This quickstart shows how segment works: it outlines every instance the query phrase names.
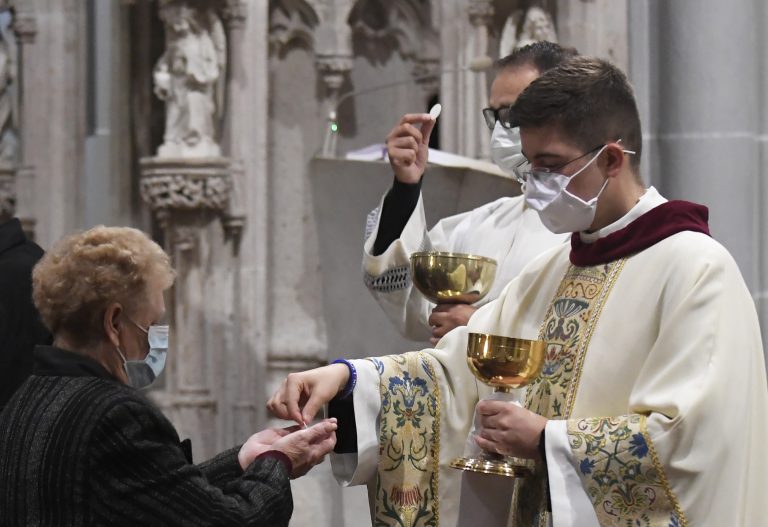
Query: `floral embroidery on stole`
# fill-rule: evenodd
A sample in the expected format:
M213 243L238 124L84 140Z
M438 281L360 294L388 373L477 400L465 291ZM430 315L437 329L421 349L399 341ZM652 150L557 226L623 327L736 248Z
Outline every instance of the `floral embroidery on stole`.
M621 259L616 261L591 267L578 267L571 265L560 283L542 324L539 338L547 341L546 356L540 377L527 388L525 405L528 409L550 419L563 419L570 416L579 382L582 364L594 329L606 299L627 259ZM516 482L512 510L516 512L511 524L519 527L546 526L548 522L546 495L546 471L543 465L537 465L534 476L524 481Z
M569 443L578 462L578 472L596 511L601 526L672 527L685 527L688 523L676 498L671 489L646 428L646 416L633 414L618 417L575 419L568 421Z
M374 504L374 526L379 527L395 526L402 527L435 527L439 525L438 479L440 435L440 389L430 357L420 352L371 359L378 371L380 378L381 407L380 418L380 448Z
M613 418L572 419L568 421L569 444L579 464L579 474L593 504L601 526L632 527L685 527L687 523L677 500L669 486L645 426L645 416L631 415ZM573 409L584 361L592 335L605 303L626 260L622 259L593 267L570 267L558 288L540 330L540 338L547 341L546 358L539 378L526 391L526 407L550 419L568 419ZM514 525L545 527L548 521L546 498L546 470L538 465L535 476L518 484L515 494L517 515Z

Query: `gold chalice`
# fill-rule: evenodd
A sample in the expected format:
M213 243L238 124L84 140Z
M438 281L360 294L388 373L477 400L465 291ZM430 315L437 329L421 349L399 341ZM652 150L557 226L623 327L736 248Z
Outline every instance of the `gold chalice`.
M461 303L472 304L482 299L489 291L493 283L498 262L490 258L468 254L430 251L413 253L410 258L412 282L419 291L429 300L436 304L447 303Z
M546 342L539 340L531 340L476 333L468 333L467 360L470 370L481 382L494 387L494 395L490 398L498 400L507 400L515 404L511 391L524 386L536 379L540 373L545 356ZM483 451L481 454L456 458L450 463L451 467L480 473L516 477L525 477L531 474L531 461Z

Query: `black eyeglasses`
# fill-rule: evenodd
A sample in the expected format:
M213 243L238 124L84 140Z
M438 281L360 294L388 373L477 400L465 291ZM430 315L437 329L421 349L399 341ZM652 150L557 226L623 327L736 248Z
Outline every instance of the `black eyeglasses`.
M495 109L490 107L482 109L483 116L487 125L490 130L494 129L496 121L499 121L503 127L508 129L513 128L512 119L512 105L510 105Z

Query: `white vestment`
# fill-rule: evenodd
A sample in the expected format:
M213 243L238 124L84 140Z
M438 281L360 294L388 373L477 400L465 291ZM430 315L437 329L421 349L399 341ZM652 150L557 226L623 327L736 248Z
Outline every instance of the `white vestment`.
M546 430L546 472L539 464L539 475L548 476L552 516L533 510L533 518L517 525L592 526L748 526L765 524L768 512L768 458L763 450L768 442L768 385L755 306L734 260L722 246L705 234L683 230L625 258L589 267L572 266L567 244L549 250L528 265L495 300L477 311L468 324L447 334L434 349L377 359L354 361L359 373L354 395L358 453L331 456L336 477L344 484L368 484L377 525L398 525L390 516L405 513L415 527L435 516L439 525L456 526L460 497L461 473L447 466L453 458L462 454L477 399L490 391L476 381L465 364L468 331L548 340L547 355L540 378L526 390L525 406L549 418ZM622 220L581 239L590 242L623 228L664 201L652 187ZM391 481L391 475L410 462L402 484ZM401 378L390 375L393 364L408 372ZM537 505L524 499L517 511ZM495 479L494 486L511 481ZM430 478L417 479L432 470Z
M476 305L482 305L496 298L510 280L515 277L527 263L544 251L567 240L567 236L553 234L542 225L537 212L526 206L522 196L504 197L470 211L440 220L431 230L427 230L422 196L399 237L379 256L372 256L373 245L378 235L381 205L369 215L363 261L366 285L388 317L403 335L414 340L427 341L430 336L428 319L434 305L423 297L410 283L410 256L413 252L430 250L466 253L493 258L498 264L494 284L486 297Z

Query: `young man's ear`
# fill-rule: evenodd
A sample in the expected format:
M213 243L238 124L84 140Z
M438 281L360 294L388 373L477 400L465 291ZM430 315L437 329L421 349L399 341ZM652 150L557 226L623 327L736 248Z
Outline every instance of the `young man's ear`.
M617 176L626 162L627 162L626 155L620 143L611 143L606 147L603 155L604 163L603 167L606 172L608 177L613 177Z

